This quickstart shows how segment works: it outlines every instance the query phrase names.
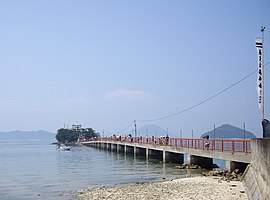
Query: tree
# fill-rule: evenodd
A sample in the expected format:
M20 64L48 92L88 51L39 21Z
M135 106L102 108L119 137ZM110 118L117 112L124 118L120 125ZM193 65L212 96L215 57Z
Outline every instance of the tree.
M85 139L89 139L95 137L100 137L100 134L95 132L96 131L91 128L86 128L88 129L84 129L83 132L83 133L85 137Z
M78 130L72 129L68 129L60 128L62 129L58 129L57 132L56 138L58 142L63 143L72 143L77 141L79 136L82 135L83 135L85 139L89 139L93 137L100 137L100 134L95 132L96 131L91 128L84 129Z

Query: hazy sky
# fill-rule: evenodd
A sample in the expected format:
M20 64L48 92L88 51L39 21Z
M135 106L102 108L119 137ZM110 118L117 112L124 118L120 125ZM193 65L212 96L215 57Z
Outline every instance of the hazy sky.
M106 0L86 1L56 0L37 1L25 0L1 0L0 7L0 131L23 130L37 130L41 129L54 132L65 124L80 124L84 127L91 127L100 132L113 133L122 130L134 120L154 119L178 112L194 105L219 92L257 69L257 58L254 38L260 34L261 25L266 26L265 37L265 61L270 61L270 0L226 0L222 1L210 0L201 1L189 0L142 0L130 1ZM247 130L253 131L257 136L261 136L261 114L257 104L256 73L228 91L192 110L167 119L150 122L138 121L138 128L148 124L155 124L177 134L182 130L184 137L190 137L193 128L195 137L207 131L226 123L242 128L245 121ZM266 83L266 118L270 119L270 67L265 69Z

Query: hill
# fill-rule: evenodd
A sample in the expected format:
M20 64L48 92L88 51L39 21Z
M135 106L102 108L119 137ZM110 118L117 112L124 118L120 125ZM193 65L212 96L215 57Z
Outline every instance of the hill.
M244 130L240 128L227 124L225 124L215 129L215 138L239 138L243 139L244 137ZM214 138L214 130L212 130L210 131L205 133L201 135L201 138L206 136L209 135L210 139ZM256 136L252 133L248 131L245 131L245 138L248 139L252 138L256 138Z
M41 130L35 131L25 131L15 130L17 131L4 132L0 132L0 140L40 140L51 141L55 141L55 136L56 134L49 132Z

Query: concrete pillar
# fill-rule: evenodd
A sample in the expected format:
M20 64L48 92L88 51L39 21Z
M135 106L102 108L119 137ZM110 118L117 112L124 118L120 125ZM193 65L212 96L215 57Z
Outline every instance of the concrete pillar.
M136 150L137 152L136 146L134 146L134 157L136 157L136 152L137 154Z
M164 164L166 161L166 152L167 151L163 150L163 159L162 160Z
M148 154L149 156L148 149L149 148L146 148L145 157L146 155L146 160L148 160Z
M115 150L114 149L114 144L111 143L110 146L111 151Z
M213 158L201 157L202 156L189 155L189 159L188 162L189 164L198 165L202 167L203 168L208 169L212 169L213 167Z

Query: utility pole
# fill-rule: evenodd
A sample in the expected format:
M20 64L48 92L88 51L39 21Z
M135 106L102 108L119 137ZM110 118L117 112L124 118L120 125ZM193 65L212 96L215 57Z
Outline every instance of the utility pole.
M214 126L214 136L213 147L215 150L215 123Z
M245 131L246 133L245 128L245 122L243 123L244 135L244 141L246 137Z
M134 120L134 124L135 136L135 140L136 142L137 135L137 131L136 120Z
M215 123L214 125L214 140L215 138Z
M192 130L192 148L193 146L193 128Z
M181 137L180 143L181 148L182 146L182 130L180 130L180 139Z
M245 135L245 122L243 123L244 135L244 139L245 141L246 136ZM243 150L247 151L246 150L246 145L247 145L244 141L243 143Z

